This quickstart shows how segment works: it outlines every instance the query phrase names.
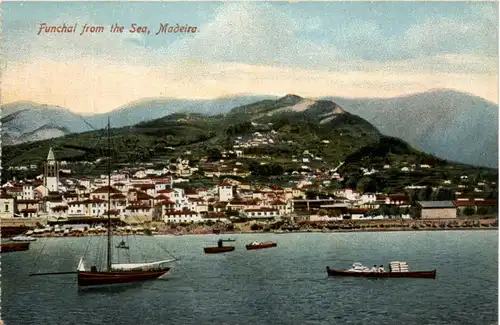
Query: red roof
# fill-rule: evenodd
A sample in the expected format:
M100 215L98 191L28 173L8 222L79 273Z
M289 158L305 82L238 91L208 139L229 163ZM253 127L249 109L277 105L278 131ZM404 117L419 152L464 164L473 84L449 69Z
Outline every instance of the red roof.
M264 208L254 209L246 209L245 212L277 212L277 210L276 209L268 208L262 207Z
M204 202L204 200L200 198L189 198L188 201L193 202Z
M109 188L109 192L112 193L117 194L122 192L111 186L112 187L107 186L103 186L103 187L98 188L91 193L94 193L107 194Z
M147 209L151 209L151 207L146 205L130 205L125 208L128 210L132 210Z
M133 187L139 188L143 190L146 189L154 189L155 187L155 185L153 184L134 184Z
M456 206L494 206L498 205L498 201L493 199L487 200L476 200L471 199L467 200L455 200L454 202Z
M198 213L193 211L187 210L183 211L168 211L164 214L169 215L197 215Z
M223 212L208 212L210 213L203 214L202 217L203 218L226 218L226 214Z
M154 205L156 206L160 206L171 205L175 205L176 203L172 201L166 200L160 202Z
M137 199L140 200L146 200L153 199L153 197L144 192L138 191L137 192Z
M68 209L68 206L60 205L56 206L51 209L54 211L63 211Z
M25 213L36 213L37 211L37 209L21 209L20 212Z

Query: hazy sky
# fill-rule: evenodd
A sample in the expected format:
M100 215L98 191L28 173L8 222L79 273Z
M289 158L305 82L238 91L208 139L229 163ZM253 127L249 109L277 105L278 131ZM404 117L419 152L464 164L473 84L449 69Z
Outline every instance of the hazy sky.
M332 96L361 97L387 97L439 88L450 88L471 93L498 103L498 3L450 2L365 2L268 2L239 3L233 2L120 2L2 2L4 72L2 78L2 99L4 103L20 100L63 106L75 111L88 113L109 111L134 100L147 97L165 97L203 99L243 93L283 95L292 93L307 97ZM78 24L76 34L37 34L41 23L49 25ZM197 26L197 33L165 34L155 35L161 24ZM105 33L79 35L83 24L101 25L105 27ZM151 34L141 35L126 32L132 23L150 27ZM126 26L123 34L111 34L108 29L114 22Z

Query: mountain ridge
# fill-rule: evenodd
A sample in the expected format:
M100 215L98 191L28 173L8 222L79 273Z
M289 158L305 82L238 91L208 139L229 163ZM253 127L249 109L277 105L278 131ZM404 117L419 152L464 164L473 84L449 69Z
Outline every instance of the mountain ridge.
M498 121L498 106L480 97L447 89L434 89L427 92L416 93L390 98L348 98L336 96L327 96L310 99L291 94L278 98L285 102L289 101L296 104L302 100L310 100L316 102L330 99L341 109L345 109L364 118L375 126L384 134L401 138L418 148L443 158L470 164L483 165L496 167L498 163L498 148L497 144L498 124L491 121ZM75 132L85 132L93 129L82 122L86 119L96 130L105 127L108 115L115 126L127 126L161 117L176 112L194 112L213 115L224 113L229 113L231 109L254 104L260 100L277 100L276 96L267 95L257 96L250 95L243 98L226 96L218 101L188 101L165 98L141 99L130 103L110 112L85 116L79 116L60 106L38 105L39 108L56 108L56 112L72 113L71 123L64 123L64 119L50 118L50 122L56 120L61 124L61 128ZM7 121L4 116L2 134L6 144L25 142L27 137L23 137L23 126L25 133L33 132L42 126L36 123L12 123L16 118ZM29 119L28 113L33 111L27 110L20 118ZM8 113L2 104L2 111ZM297 107L294 109L304 109L304 107ZM416 120L422 122L415 125ZM33 102L23 101L24 104ZM486 113L482 117L481 112Z

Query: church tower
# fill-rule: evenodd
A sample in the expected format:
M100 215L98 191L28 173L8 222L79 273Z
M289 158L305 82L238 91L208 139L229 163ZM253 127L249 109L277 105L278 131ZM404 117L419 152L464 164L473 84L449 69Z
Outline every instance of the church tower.
M59 188L59 167L53 152L52 147L49 150L49 151L45 165L44 172L44 186L51 192L58 192Z

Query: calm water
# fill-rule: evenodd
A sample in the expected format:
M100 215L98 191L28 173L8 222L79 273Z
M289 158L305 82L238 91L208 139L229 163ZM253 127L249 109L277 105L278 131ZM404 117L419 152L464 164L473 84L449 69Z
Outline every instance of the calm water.
M149 251L142 257L162 259L166 257L161 247L165 247L183 259L176 263L166 279L132 286L96 290L78 290L74 275L42 277L27 277L30 272L60 271L73 270L87 246L89 254L95 254L98 238L62 238L40 239L33 243L29 251L2 255L2 317L7 325L50 324L190 324L251 325L334 324L461 324L497 324L498 310L498 231L451 231L447 232L395 232L379 233L257 234L235 235L237 249L232 253L216 255L204 255L201 247L215 244L216 235L144 237L130 240L130 244ZM358 261L367 265L386 264L392 260L408 260L411 269L427 270L437 268L438 279L378 279L330 278L326 277L326 266L345 268ZM277 248L257 251L245 251L244 244L254 240L273 240L279 243ZM131 248L131 259L138 258L140 254Z

